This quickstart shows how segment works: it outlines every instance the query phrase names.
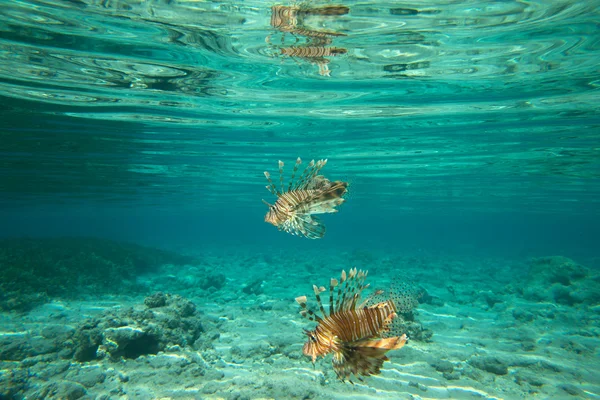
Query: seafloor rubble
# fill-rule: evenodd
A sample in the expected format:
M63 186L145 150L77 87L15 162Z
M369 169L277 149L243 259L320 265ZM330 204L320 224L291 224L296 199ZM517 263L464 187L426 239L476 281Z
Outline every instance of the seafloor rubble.
M600 266L587 260L584 266L564 257L545 257L526 260L472 255L413 254L367 251L362 255L335 250L302 253L269 251L259 255L252 247L245 253L203 251L201 265L165 265L137 281L152 292L152 296L109 295L83 299L53 300L24 313L0 312L0 399L160 399L242 399L267 398L314 399L364 398L401 399L428 398L506 398L591 398L600 394L600 371L597 365L600 342L598 294ZM331 367L331 358L319 358L314 365L302 355L303 329L314 329L314 324L299 317L293 298L311 283L339 273L339 266L348 266L348 259L369 269L374 289L391 287L391 278L400 274L403 282L409 279L422 285L418 307L397 321L413 322L397 329L408 331L411 338L401 350L391 352L380 374L352 384L340 383ZM227 271L227 278L209 275Z
M149 364L153 368L159 369L163 367L180 368L183 376L197 380L206 375L214 377L219 372L211 371L206 359L214 359L212 343L219 335L216 324L203 316L192 302L180 296L159 292L146 298L143 306L110 309L96 317L84 320L77 326L58 324L43 324L38 331L29 331L20 336L0 336L0 358L4 367L13 364L14 368L4 369L0 377L0 399L22 398L33 399L75 399L83 397L89 388L109 382L126 382L128 378L107 365L103 366L97 362L106 359L110 362L118 363L128 359L136 363ZM181 353L185 348L196 350L195 357L185 357L172 365L173 360L165 356L147 358L143 356L170 353Z

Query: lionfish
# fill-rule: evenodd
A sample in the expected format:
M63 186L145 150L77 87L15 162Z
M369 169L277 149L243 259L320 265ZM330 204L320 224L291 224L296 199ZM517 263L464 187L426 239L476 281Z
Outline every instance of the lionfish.
M270 25L282 32L288 32L303 36L312 36L310 32L316 32L313 34L343 35L336 32L318 31L307 30L302 27L304 16L311 15L334 16L346 15L349 11L348 7L339 5L316 7L303 7L296 5L290 6L276 5L271 7L271 18ZM305 34L307 32L310 34Z
M318 239L323 237L325 233L325 226L314 214L333 213L338 211L335 207L346 201L342 198L347 191L348 182L338 181L331 182L323 176L318 174L328 161L326 160L311 161L296 182L294 179L302 160L297 158L287 189L284 189L283 176L283 162L279 160L280 190L275 186L268 172L264 172L269 183L266 187L270 192L278 197L275 203L271 205L264 200L262 201L270 208L265 217L265 221L286 232L312 239Z
M280 48L281 54L290 57L296 57L304 60L319 67L319 74L323 76L330 76L330 71L328 65L331 61L324 57L335 56L341 54L346 54L347 50L344 48L317 46L290 46L292 47Z
M303 355L311 357L313 365L318 357L333 353L332 364L339 379L343 381L354 375L359 379L363 376L379 374L383 363L388 360L386 353L391 350L400 349L408 339L406 335L390 336L390 326L396 316L397 308L393 298L377 302L372 299L381 298L382 291L377 291L359 304L361 292L369 286L364 284L368 272L354 268L349 270L348 276L343 269L340 281L331 278L329 289L329 313L327 313L321 301L320 295L326 288L312 285L321 316L307 307L307 296L300 296L295 299L301 307L300 315L318 324L313 331L304 330L309 340L303 345ZM336 294L334 303L334 290Z
M347 49L336 47L325 47L332 43L332 37L347 36L343 33L329 30L315 29L304 24L305 17L318 15L323 16L340 16L349 13L349 7L339 5L335 5L316 7L310 7L306 4L302 5L294 5L290 6L278 5L271 7L271 26L282 33L281 42L283 46L286 33L290 33L296 38L296 44L299 40L299 35L307 39L307 44L296 46L280 47L280 55L286 56L295 60L301 59L319 67L319 74L323 76L330 76L330 71L328 65L330 60L324 57L334 56L347 53ZM265 39L267 43L271 45L270 34Z

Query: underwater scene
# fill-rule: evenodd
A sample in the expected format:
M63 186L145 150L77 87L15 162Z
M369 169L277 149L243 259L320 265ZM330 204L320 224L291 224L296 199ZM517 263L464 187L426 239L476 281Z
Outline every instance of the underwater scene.
M411 1L113 0L0 0L0 400L219 399L600 399L600 0Z

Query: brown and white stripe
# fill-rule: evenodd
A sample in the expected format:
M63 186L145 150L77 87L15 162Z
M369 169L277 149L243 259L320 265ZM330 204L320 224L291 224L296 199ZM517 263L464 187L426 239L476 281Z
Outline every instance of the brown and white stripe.
M280 49L282 55L285 55L291 57L305 58L308 59L335 56L346 53L348 51L344 48L333 47L317 46L293 46Z
M308 340L303 347L303 353L315 362L317 357L333 353L333 367L340 379L345 380L352 374L366 376L379 373L381 366L389 358L384 354L391 350L401 348L407 340L406 335L383 338L393 320L397 316L395 303L391 299L367 306L372 297L380 295L382 291L377 291L370 297L359 304L361 292L369 286L364 284L367 272L350 269L348 276L343 270L339 285L337 279L331 279L329 291L329 314L322 303L320 295L326 288L312 285L321 316L308 307L306 295L295 299L301 307L301 315L318 324L314 331L305 331ZM334 304L334 292L336 299Z
M314 239L323 238L325 231L325 226L313 215L317 214L338 212L336 207L344 202L343 197L347 190L348 183L340 181L332 182L318 174L328 160L311 161L296 181L295 177L302 160L298 158L294 167L291 178L286 189L284 185L283 171L284 163L279 160L279 189L268 172L264 173L269 183L266 187L271 193L278 197L274 205L263 201L270 208L265 217L265 221L288 233Z

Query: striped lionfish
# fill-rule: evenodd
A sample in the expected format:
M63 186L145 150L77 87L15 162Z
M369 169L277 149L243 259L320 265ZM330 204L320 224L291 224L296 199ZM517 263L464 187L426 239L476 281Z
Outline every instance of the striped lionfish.
M329 57L347 53L346 48L334 47L327 47L331 42L333 37L346 36L346 34L334 31L317 29L305 26L304 21L305 17L313 15L328 16L338 16L347 14L349 10L348 6L334 5L318 7L309 7L305 5L294 5L290 6L276 5L271 8L271 26L282 33L281 42L283 46L285 33L291 33L296 39L297 44L299 36L305 37L308 42L305 44L294 46L280 47L280 55L286 56L295 59L301 59L319 67L319 74L323 76L330 76L330 71L328 65L330 61L324 57ZM271 44L270 35L265 39L267 43Z
M272 181L269 173L265 171L264 173L269 183L266 187L270 192L278 197L276 202L272 205L262 200L270 208L265 217L265 221L275 226L279 229L294 235L299 235L312 239L318 239L323 237L325 233L325 227L315 214L332 213L339 211L335 208L346 201L342 198L347 191L348 182L338 181L331 182L323 176L318 174L328 161L326 159L317 161L312 160L305 169L298 180L293 181L302 160L297 158L292 174L286 191L283 182L283 162L279 160L280 190Z
M339 379L343 381L349 378L353 374L359 379L363 376L378 374L384 362L390 359L385 355L389 350L401 349L408 339L405 333L400 336L389 336L390 325L397 314L396 303L391 299L378 302L372 300L381 295L383 291L377 291L370 297L359 304L361 292L369 286L364 284L368 272L351 268L348 275L342 270L340 282L331 278L329 290L329 313L327 313L321 301L320 294L327 289L313 285L314 292L321 315L321 317L307 307L307 296L302 296L295 298L301 307L300 315L318 323L317 327L311 331L305 330L308 340L303 347L303 355L311 357L313 365L318 357L333 353L332 364ZM337 286L336 299L334 303L334 290Z
M328 65L331 61L324 57L346 54L347 50L344 48L317 46L293 46L280 49L282 55L285 55L289 57L296 57L304 60L319 67L319 74L323 76L330 76L330 71Z
M349 12L349 8L345 6L328 6L308 8L296 5L290 6L276 5L271 7L271 18L270 25L284 34L288 32L297 35L307 37L346 36L344 34L336 32L310 29L304 27L304 17L310 15L335 16L344 15Z

